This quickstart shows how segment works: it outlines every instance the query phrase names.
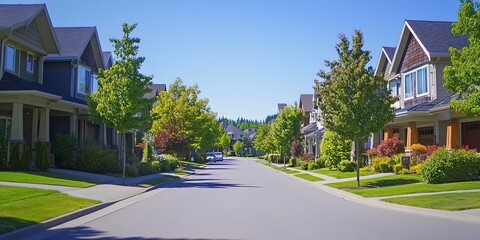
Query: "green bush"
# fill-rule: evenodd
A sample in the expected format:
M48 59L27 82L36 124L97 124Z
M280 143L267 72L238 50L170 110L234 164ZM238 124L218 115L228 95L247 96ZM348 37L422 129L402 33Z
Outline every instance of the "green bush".
M52 145L55 155L55 163L58 165L63 165L72 160L76 141L75 137L73 136L63 134L60 134L56 135Z
M0 140L0 170L8 170L9 168L7 159L8 153L8 141L6 140Z
M301 160L297 160L297 166L301 167L299 168L303 170L308 170L308 163L305 161Z
M404 168L397 173L398 174L402 175L411 174L410 170L405 168Z
M17 171L21 171L22 167L21 161L20 150L19 144L14 144L10 155L10 162L9 160L10 168L13 170Z
M279 163L279 159L280 159L278 154L269 154L268 159L268 161L275 163Z
M455 150L449 151L445 149L439 149L432 154L420 169L420 174L424 180L425 180L429 183L443 183L475 180L480 178L480 155L474 151L463 150Z
M336 167L342 160L346 160L350 159L351 150L352 142L341 138L333 132L328 130L324 134L324 138L321 143L320 149L321 157L325 163L325 165L331 169Z
M307 169L309 170L313 170L321 168L320 167L318 164L313 161L311 161L309 162L308 163Z
M29 169L30 157L30 149L28 145L26 144L25 143L23 150L21 158L21 171L27 171Z
M398 173L403 170L403 167L401 163L399 165L398 163L394 165L393 168L393 169L396 174L400 174Z
M156 173L156 171L154 167L152 166L151 162L147 162L143 161L138 164L138 172L140 176Z
M148 162L152 161L153 157L152 159L153 153L153 146L147 143L144 143L143 152L143 156L142 161Z
M134 164L126 164L125 169L125 174L130 177L135 177L139 176L139 174L138 167L136 163L132 163Z
M92 143L88 143L81 149L78 152L76 160L72 162L72 163L69 167L75 170L90 172L99 173L115 173L119 172L119 166L115 149L108 149L98 144Z
M346 160L342 160L337 166L338 170L342 172L352 172L356 170L356 163L354 161Z
M289 167L296 167L297 165L297 159L294 157L290 157L288 164Z
M320 157L316 159L316 162L319 166L319 168L323 168L326 167L325 162L326 161L322 158Z
M372 160L372 167L375 172L385 173L389 172L393 172L393 168L390 163L391 162L391 158L389 157L374 157Z
M44 171L50 168L50 162L48 150L46 143L38 140L35 146L36 156L35 167L40 170L44 170Z
M227 156L237 156L234 154L236 153L232 151L228 151L226 155Z
M179 160L175 156L167 154L163 154L159 155L155 155L155 156L152 164L155 170L156 168L158 172L169 172L174 170L178 167L179 163Z

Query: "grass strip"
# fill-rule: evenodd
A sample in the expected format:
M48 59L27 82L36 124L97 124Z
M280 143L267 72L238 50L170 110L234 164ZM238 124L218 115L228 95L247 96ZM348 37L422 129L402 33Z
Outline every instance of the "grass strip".
M339 179L347 178L356 177L356 172L343 172L336 170L331 170L327 168L320 168L322 169L311 170L311 172L325 175ZM376 172L370 171L360 171L360 176L365 176L374 174Z
M288 174L296 174L301 172L297 170L289 169L283 170L283 167L282 170L282 171Z
M382 199L382 201L403 205L411 206L434 209L451 211L466 210L471 209L480 208L480 192L471 192L467 193L450 193L431 195L420 196L410 197L401 197Z
M319 181L323 181L324 179L318 177L305 173L301 173L299 174L295 174L294 176L301 178L308 181L314 182Z
M0 186L0 191L2 195L0 202L0 234L11 231L34 224L71 212L100 203L100 201L73 197L72 197L57 191L29 188L6 186ZM10 196L15 196L8 200L3 194Z
M149 187L153 186L173 180L178 179L180 178L177 176L166 175L164 176L152 179L147 180L142 182L138 184L138 186L143 187Z
M188 161L179 161L181 165L188 165L194 167L203 168L207 166L208 165L204 164Z
M40 184L53 185L73 187L79 187L84 188L93 186L100 182L93 179L65 174L60 173L48 172L18 172L0 171L0 181L15 182L25 183Z

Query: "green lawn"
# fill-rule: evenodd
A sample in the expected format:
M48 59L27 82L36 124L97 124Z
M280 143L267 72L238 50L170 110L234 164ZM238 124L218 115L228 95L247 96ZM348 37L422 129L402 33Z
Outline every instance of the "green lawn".
M410 175L395 175L371 179L361 180L361 185L368 188L359 188L361 189L352 188L356 186L356 181L352 181L327 184L327 186L341 189L365 197L378 197L398 195L418 193L441 192L448 191L461 190L480 189L480 181L459 182L440 184L429 184L423 181L420 176L412 174Z
M299 174L295 174L294 176L301 178L305 180L314 182L319 181L323 181L324 179L318 177L305 173L301 173Z
M85 178L77 176L51 172L18 172L0 171L0 181L14 182L29 183L39 184L54 185L74 187L80 187L84 188L93 186L99 182L92 179Z
M138 186L145 187L149 187L153 186L173 180L178 179L180 178L176 176L166 175L164 176L144 181L138 184Z
M311 172L326 175L339 179L345 178L356 177L356 172L343 172L336 170L331 170L327 168L320 168L322 169L311 170ZM360 171L360 176L365 176L374 174L376 172L370 171Z
M448 193L442 194L421 196L411 197L402 197L383 199L381 200L386 202L398 204L418 207L452 211L472 209L476 208L480 208L480 192L472 192L468 193Z
M207 166L208 165L204 164L188 161L179 161L181 165L188 165L190 166L202 168Z
M21 187L1 186L0 184L0 234L50 219L73 211L100 203L99 201L72 197L57 191Z
M177 171L173 172L173 174L184 176L185 176L191 173L181 170L175 170Z
M282 171L288 174L296 174L301 172L293 169L291 169L283 170L283 167L282 170Z

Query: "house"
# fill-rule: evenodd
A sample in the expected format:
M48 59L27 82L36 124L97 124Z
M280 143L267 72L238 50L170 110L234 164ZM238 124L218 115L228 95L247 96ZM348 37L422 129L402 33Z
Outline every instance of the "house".
M221 123L223 124L221 125L225 128L227 135L229 135L231 140L231 144L229 145L233 145L237 140L240 140L241 142L244 132L236 127L230 124Z
M299 107L302 111L304 115L304 118L302 126L307 126L310 122L310 114L313 108L313 104L314 96L313 94L301 94L300 96Z
M287 106L287 104L283 103L278 103L277 105L278 109L278 113L281 113L279 112Z
M443 71L446 65L451 65L449 47L461 48L468 45L468 36L451 34L452 22L405 20L397 47L383 47L377 65L375 74L383 74L393 95L398 97L398 101L394 104L395 110L395 119L384 128L381 132L373 134L372 145L377 146L380 140L397 137L404 141L407 148L416 143L427 145L437 145L444 146L448 149L453 149L468 145L473 148L480 148L480 118L468 118L465 114L457 112L450 107L450 99L459 97L444 87Z
M304 153L313 155L316 157L320 157L320 147L323 136L325 129L320 119L320 110L317 105L317 93L315 90L313 94L302 94L300 98L300 102L299 106L304 114L304 121L300 131L304 140ZM306 114L308 111L308 119Z
M2 142L18 143L22 148L25 144L32 146L38 141L50 142L50 116L59 112L72 115L79 103L75 98L57 92L45 86L44 71L44 59L50 54L59 54L61 50L60 45L44 4L17 5L11 4L0 4L0 135Z

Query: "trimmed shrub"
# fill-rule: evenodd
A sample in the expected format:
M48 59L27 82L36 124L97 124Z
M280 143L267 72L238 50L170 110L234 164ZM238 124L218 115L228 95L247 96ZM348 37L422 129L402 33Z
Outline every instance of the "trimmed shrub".
M409 149L413 151L414 152L421 154L423 153L427 153L427 147L424 145L420 144L416 143L418 144L412 144Z
M50 168L50 163L48 149L46 143L38 140L35 146L36 156L35 166L37 169L45 171L46 170L49 168Z
M61 134L57 134L54 139L53 144L52 146L54 151L55 157L55 163L58 165L65 165L65 164L73 159L74 150L75 146L75 137L69 135Z
M227 156L235 156L235 152L232 151L228 151L226 155Z
M310 161L309 163L308 161L307 170L313 170L318 169L320 168L318 164L316 162L312 161Z
M352 143L351 141L343 139L333 132L328 130L324 133L324 137L321 143L320 149L321 157L324 161L326 166L331 169L336 167L342 160L349 160L350 158Z
M99 173L117 173L119 170L119 166L115 149L108 149L98 144L92 143L88 143L81 149L78 152L76 160L72 162L71 168L75 170L90 172Z
M325 160L322 158L320 157L316 159L316 162L319 166L319 168L323 168L326 167L325 164Z
M294 157L290 157L288 164L289 167L296 167L297 165L297 159Z
M125 167L125 174L130 177L135 177L139 176L139 172L138 169L137 164L133 163L135 164L127 164Z
M153 146L147 143L145 143L144 146L143 150L143 154L142 161L148 162L152 161L153 151Z
M306 153L302 155L301 159L304 161L309 162L315 160L315 156L311 153Z
M399 173L403 168L402 164L395 164L393 167L394 172L397 174L399 174Z
M20 167L22 168L18 169L22 171L27 171L29 169L30 155L30 149L28 145L26 144L25 143L22 154L20 161Z
M300 168L300 169L304 170L308 170L308 164L307 162L302 160L298 160L297 163Z
M21 171L22 167L21 160L19 144L14 144L10 155L10 162L9 160L10 168L13 170L17 171Z
M421 163L417 164L413 166L410 167L410 172L414 174L420 174L420 171L423 165L424 164Z
M150 162L147 162L143 161L138 164L138 171L139 175L143 176L144 175L152 174L156 172L155 169Z
M480 155L474 151L462 150L455 150L449 151L445 149L440 149L433 153L420 169L420 173L423 179L430 183L443 183L465 181L475 180L480 178Z
M373 170L368 166L363 166L365 167L360 168L360 171L364 171L369 172Z
M372 159L372 167L375 172L385 173L389 172L393 172L393 168L390 163L392 159L389 157L376 157Z
M396 154L403 153L405 152L404 142L397 138L390 138L383 141L378 145L377 150L377 155L381 157L386 156L392 157Z
M396 174L398 174L402 175L411 174L410 170L405 168L401 168L403 169L401 170Z
M337 166L338 170L342 172L352 172L356 170L356 163L354 161L346 160L342 160Z

